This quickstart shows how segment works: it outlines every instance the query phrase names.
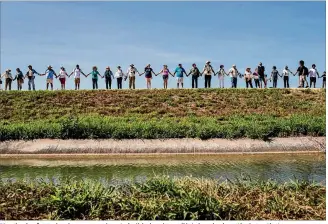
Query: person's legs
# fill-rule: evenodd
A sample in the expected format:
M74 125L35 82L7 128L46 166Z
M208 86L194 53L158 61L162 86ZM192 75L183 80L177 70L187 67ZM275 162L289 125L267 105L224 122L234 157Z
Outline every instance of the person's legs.
M231 88L234 88L234 79L235 78L231 77Z
M211 81L212 75L209 75L208 82L208 88L211 88Z
M192 88L194 88L195 78L196 77L192 76Z
M97 90L98 88L98 79L95 79L95 86Z
M245 80L246 86L247 89L249 87L249 83L248 80Z
M250 88L253 88L252 80L250 78L249 82Z
M234 88L237 88L237 77L232 78L234 79Z
M53 80L50 81L51 90L53 90Z
M135 88L135 83L136 77L134 75L132 82L132 86L134 90Z
M133 88L132 87L132 77L129 77L129 89Z

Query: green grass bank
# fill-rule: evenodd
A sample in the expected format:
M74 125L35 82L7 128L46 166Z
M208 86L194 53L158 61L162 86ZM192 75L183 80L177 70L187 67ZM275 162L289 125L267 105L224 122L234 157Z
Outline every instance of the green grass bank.
M264 182L240 181L219 183L214 180L196 179L192 178L172 179L168 177L155 177L143 183L130 183L120 186L112 186L95 183L69 180L58 183L35 182L31 183L23 182L0 182L0 220L30 220L37 219L66 220L80 220L84 219L93 220L113 219L118 220L232 220L326 220L326 187L306 182L292 182L281 184L271 181Z
M171 90L140 90L54 91L17 92L19 91L0 92L0 140L27 140L45 138L68 139L102 139L106 138L123 139L194 138L206 139L213 138L247 138L267 140L272 137L307 136L325 136L326 131L325 124L325 91L320 89L313 90L307 89L199 89L195 90L187 89L181 90L173 89Z

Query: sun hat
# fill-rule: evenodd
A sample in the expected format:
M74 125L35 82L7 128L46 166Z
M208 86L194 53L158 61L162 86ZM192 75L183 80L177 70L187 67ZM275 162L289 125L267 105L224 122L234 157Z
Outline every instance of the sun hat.
M48 65L48 68L52 68L52 66L50 65Z
M132 67L134 67L134 64L129 65Z
M7 69L6 72L10 72L11 70L12 69Z
M211 63L210 61L206 61L206 64Z
M107 65L106 69L110 69L109 65L108 67Z
M232 67L236 67L235 63L234 65L233 63Z

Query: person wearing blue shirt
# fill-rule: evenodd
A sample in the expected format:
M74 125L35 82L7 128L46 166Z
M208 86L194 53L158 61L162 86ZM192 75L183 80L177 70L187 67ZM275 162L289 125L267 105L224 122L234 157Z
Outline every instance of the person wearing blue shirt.
M52 91L53 89L53 81L54 75L57 79L57 76L55 72L52 67L52 66L49 65L48 68L43 75L46 75L46 87L47 91L50 83L51 89Z
M179 84L181 84L181 88L183 88L183 75L184 73L187 77L188 76L186 72L185 73L185 69L182 66L182 64L179 64L177 68L175 70L174 75L176 75L177 79L177 88L179 88Z

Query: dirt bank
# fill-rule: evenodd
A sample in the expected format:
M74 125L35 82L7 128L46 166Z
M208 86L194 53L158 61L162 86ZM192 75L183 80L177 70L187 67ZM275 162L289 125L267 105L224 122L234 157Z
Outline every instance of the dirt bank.
M88 153L95 154L99 153L114 154L128 154L151 153L228 153L257 153L280 152L325 152L326 144L326 137L292 137L290 138L274 138L269 143L261 140L241 139L236 140L218 139L203 140L195 139L177 139L155 140L114 140L110 139L106 140L65 140L43 139L31 141L8 141L0 143L0 154L79 154Z

